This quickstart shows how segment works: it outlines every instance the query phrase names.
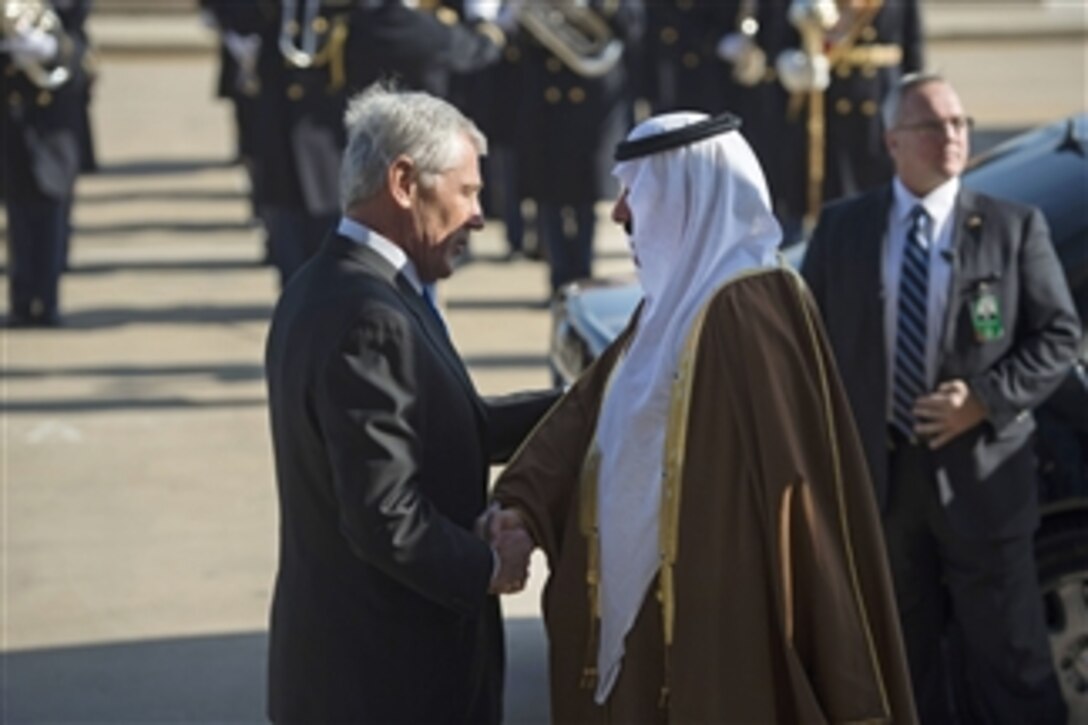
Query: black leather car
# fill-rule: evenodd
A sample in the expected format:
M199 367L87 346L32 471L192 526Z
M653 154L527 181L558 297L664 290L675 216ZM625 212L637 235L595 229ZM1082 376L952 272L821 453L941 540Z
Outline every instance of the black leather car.
M1051 399L1037 411L1038 431L1036 442L1043 520L1036 535L1036 559L1046 606L1054 662L1070 711L1070 722L1088 723L1088 334L1079 348L1079 363ZM1019 135L974 158L963 178L964 185L985 193L1038 206L1049 223L1055 248L1064 270L1082 321L1088 321L1088 113L1084 113ZM556 380L568 382L576 378L624 327L641 296L639 286L631 279L584 280L565 287L553 302L553 330L549 360ZM785 258L798 268L806 247L803 242L784 251Z

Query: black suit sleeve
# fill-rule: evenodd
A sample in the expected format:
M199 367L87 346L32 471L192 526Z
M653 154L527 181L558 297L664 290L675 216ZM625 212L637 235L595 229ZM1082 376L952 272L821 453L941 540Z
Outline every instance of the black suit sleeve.
M821 313L826 314L825 296L828 282L826 278L826 253L828 230L831 224L827 210L825 208L821 213L818 223L813 232L804 256L800 271Z
M419 483L423 443L411 422L418 392L412 371L414 338L404 315L387 308L370 309L345 336L338 350L317 378L315 412L326 441L340 516L340 529L359 557L424 596L466 615L479 607L485 599L494 563L490 548L472 533L449 520L421 493Z
M983 373L968 380L968 385L987 407L991 423L1000 430L1023 411L1033 408L1044 400L1068 372L1075 358L1080 326L1065 280L1051 243L1048 228L1041 212L1034 208L1023 220L1022 239L1015 268L1018 272L1019 302L1017 309L1006 312L1006 324L1015 328L1007 331L1015 336L1015 342L1007 355Z

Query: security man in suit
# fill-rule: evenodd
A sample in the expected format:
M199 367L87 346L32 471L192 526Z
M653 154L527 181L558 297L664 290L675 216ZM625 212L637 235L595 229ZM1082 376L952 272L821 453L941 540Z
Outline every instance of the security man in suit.
M444 92L449 71L466 71L485 66L498 58L503 37L493 26L469 27L446 15L410 8L401 0L259 0L251 6L250 19L260 35L258 118L257 158L261 183L261 205L268 225L273 260L284 284L316 250L315 244L336 221L339 161L344 142L343 114L348 96L381 77L393 77L406 86Z
M4 108L0 130L3 178L8 222L9 327L60 325L59 286L70 235L70 216L76 181L84 155L83 143L86 83L83 61L87 48L83 27L91 6L90 0L57 0L42 3L40 9L30 5L20 18L5 18L0 51Z
M545 1L526 3L527 17L522 17L521 65L524 83L517 124L518 169L522 196L537 201L539 233L550 265L549 281L553 293L567 282L591 276L596 219L594 205L614 192L610 171L612 166L611 152L628 127L631 105L630 89L622 55L628 42L637 41L642 31L645 13L641 0L591 0L583 6L565 6L565 12L550 12ZM602 32L593 45L594 53L583 55L565 44L564 23L580 24L579 14L591 15Z
M474 533L476 517L484 510L489 463L506 459L558 396L552 391L485 400L477 393L433 300L433 285L453 272L454 260L481 225L479 159L487 144L475 125L449 104L422 92L397 93L376 86L352 101L347 114L348 143L344 156L341 220L313 260L294 277L278 301L267 343L266 368L281 517L280 559L272 610L269 656L269 717L275 722L498 723L502 717L503 631L496 594L521 588L532 541L513 532L490 545Z
M824 208L802 268L823 315L876 485L919 714L925 723L955 722L948 692L955 691L958 714L967 721L994 723L1064 723L1064 706L1053 669L1033 558L1033 532L1038 523L1037 484L1031 442L1034 425L1032 412L1062 380L1072 365L1081 329L1041 212L963 189L959 178L967 159L970 121L951 85L937 75L906 76L884 102L885 140L897 173L892 184ZM962 637L961 667L948 674L942 655L942 637L953 627Z

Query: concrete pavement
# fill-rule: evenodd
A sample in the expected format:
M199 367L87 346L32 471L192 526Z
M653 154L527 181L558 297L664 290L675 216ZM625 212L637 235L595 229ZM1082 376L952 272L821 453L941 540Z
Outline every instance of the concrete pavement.
M262 343L277 284L271 269L259 265L261 238L247 222L242 174L225 162L231 155L228 107L211 100L215 72L210 54L105 54L94 112L103 172L80 181L72 266L62 291L68 326L56 331L0 331L0 432L3 436L0 541L0 722L244 722L262 720L264 635L276 544L274 492L261 370ZM442 288L450 326L480 390L492 394L546 384L545 269L532 262L502 263L499 225L491 224L474 242L475 259ZM1049 41L948 43L934 48L935 59L957 83L984 128L1020 129L1085 107L1084 40L1058 37ZM507 601L510 665L507 714L512 723L546 721L544 652L536 601L543 568L538 560L531 590ZM624 242L610 225L602 223L600 274L629 270Z

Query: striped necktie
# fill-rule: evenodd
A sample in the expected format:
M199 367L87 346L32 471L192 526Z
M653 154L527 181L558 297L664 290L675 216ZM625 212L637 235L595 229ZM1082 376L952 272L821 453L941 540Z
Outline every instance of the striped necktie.
M927 242L929 231L930 217L921 205L916 205L911 212L911 222L904 249L899 286L896 341L894 361L892 411L892 424L909 438L913 438L914 417L911 411L916 399L926 391L926 352L929 275L929 254Z

